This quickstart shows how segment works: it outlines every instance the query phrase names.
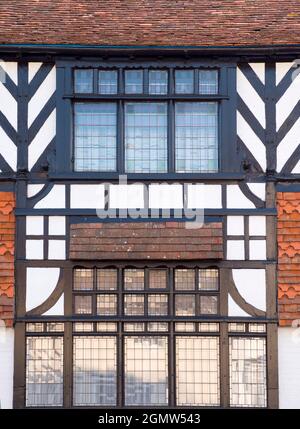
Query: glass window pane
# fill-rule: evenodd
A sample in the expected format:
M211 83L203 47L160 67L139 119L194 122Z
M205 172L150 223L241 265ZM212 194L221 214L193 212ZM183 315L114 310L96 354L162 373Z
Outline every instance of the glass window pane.
M145 331L145 324L143 323L124 323L124 332L141 332Z
M42 323L27 323L26 326L26 332L44 332L44 324Z
M254 332L261 333L266 332L266 326L265 324L251 323L249 325L249 332L253 332L256 333Z
M117 269L98 269L97 272L97 289L100 290L116 290L117 288L118 277L118 273Z
M202 94L217 94L218 92L218 71L216 70L200 70L199 73L199 93Z
M89 322L75 322L77 323L73 323L73 331L76 332L93 332L94 328L93 323Z
M215 337L200 337L191 336L187 337L176 337L176 397L178 406L218 406L220 403L219 354L219 339Z
M144 270L142 269L125 269L124 272L124 289L127 290L143 290L144 288Z
M253 338L231 337L229 339L230 367L230 405L240 407L267 407L266 365L266 342L265 338Z
M235 323L229 323L228 326L228 331L231 332L246 332L246 324L244 323L239 323L233 322Z
M92 290L93 288L93 270L91 269L75 269L74 272L74 281L73 286L74 290Z
M148 315L151 316L163 316L168 315L168 296L164 294L149 294L148 299Z
M149 94L167 94L168 92L168 72L166 71L162 71L150 70L149 73Z
M175 73L175 92L178 94L190 94L194 93L194 71L192 70L176 70Z
M166 269L150 269L149 272L149 288L152 289L166 289L167 287L167 277L168 273Z
M73 402L75 406L88 405L86 406L103 405L112 406L116 405L116 393L117 389L116 382L116 337L96 337L92 336L84 337L74 337L73 358Z
M178 290L195 290L195 270L191 269L176 269L175 272L175 289Z
M199 332L218 332L219 330L219 324L217 323L210 323L200 322L198 326Z
M100 294L102 295L97 295L97 314L103 316L112 316L117 315L117 296L112 294Z
M52 407L63 406L63 339L59 337L28 337L26 343L26 406L43 407Z
M199 269L199 290L218 290L218 274L219 274L217 269Z
M91 314L92 312L92 296L89 295L85 296L78 295L76 296L75 297L75 313L78 314Z
M167 171L167 105L164 103L154 103L125 103L125 144L126 172L137 173L155 173Z
M168 405L168 342L166 337L144 337L125 337L125 406L131 406Z
M175 298L175 315L178 316L194 316L195 314L195 295L188 294L182 294L180 295L176 295Z
M124 314L127 316L143 316L144 314L144 296L142 295L126 294L124 297Z
M117 94L118 90L118 74L116 70L114 71L99 71L99 81L98 90L100 94Z
M87 70L75 70L74 77L74 84L75 88L74 89L76 93L92 93L93 91L93 72L92 68Z
M98 332L116 332L117 330L117 323L113 322L97 322L96 327Z
M200 296L200 314L217 314L218 312L218 300L217 296Z
M142 94L143 92L143 71L141 70L126 70L125 73L125 93L128 94Z
M218 169L218 105L214 102L180 102L175 104L175 135L176 157L176 172L216 172Z
M116 171L116 135L117 111L115 103L75 103L74 110L75 115L74 119L75 163L75 171Z
M181 323L176 322L178 323L175 323L175 331L178 332L195 332L195 323L179 322Z
M147 328L149 332L168 332L169 329L168 324L167 322L150 322L147 324Z
M46 331L49 332L63 332L64 330L64 325L63 323L53 322L48 322L50 323L46 323Z

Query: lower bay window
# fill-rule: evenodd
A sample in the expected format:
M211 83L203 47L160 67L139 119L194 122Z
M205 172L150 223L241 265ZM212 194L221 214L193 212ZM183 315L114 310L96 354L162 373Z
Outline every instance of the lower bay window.
M66 407L65 391L71 392L70 405L74 407L166 407L170 406L191 407L222 407L226 401L223 396L227 395L227 405L233 407L267 407L267 364L266 347L267 325L263 323L242 322L221 319L219 313L220 302L219 271L216 267L202 268L166 267L155 268L75 268L73 274L73 318L62 322L26 322L26 407ZM226 389L220 385L226 371L228 384ZM71 360L66 364L66 352Z

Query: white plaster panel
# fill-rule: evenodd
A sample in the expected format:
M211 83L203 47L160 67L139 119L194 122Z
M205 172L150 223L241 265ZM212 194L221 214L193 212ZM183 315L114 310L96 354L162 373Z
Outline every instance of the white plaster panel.
M36 162L37 162L39 158L53 139L56 133L56 110L54 109L42 126L30 144L28 148L28 167L30 171Z
M300 118L299 118L278 145L277 150L277 171L280 172L284 166L287 161L293 153L300 143ZM300 93L299 98L300 100Z
M243 194L238 185L227 185L227 208L255 208L255 205Z
M276 64L276 85L278 85L282 79L283 79L286 74L294 64L293 62L279 62L277 63Z
M30 100L28 104L28 127L30 127L46 103L55 91L56 87L56 69L54 65L53 67Z
M54 290L58 282L60 273L60 268L49 267L45 268L35 267L27 267L26 276L26 311L29 311L34 308L42 304L51 294Z
M188 208L222 208L222 194L221 185L214 185L198 184L196 185L188 185Z
M253 70L256 74L263 84L265 84L265 63L249 63L249 65Z
M265 260L266 258L266 241L264 240L249 240L249 259L252 260Z
M105 189L104 190L104 185L99 185L95 184L91 185L84 185L71 185L71 208L87 208L104 209L105 205L104 193Z
M276 105L276 129L279 129L295 107L299 100L300 88L300 74L294 76L294 80L292 80L291 84L279 100Z
M59 316L64 315L64 296L62 293L62 295L54 305L54 306L50 308L47 312L43 313L44 316L48 316L49 315L54 316Z
M265 184L263 183L247 183L247 185L252 193L258 197L263 201L265 201Z
M252 236L265 236L266 234L266 217L264 216L249 216L249 235Z
M0 110L6 118L14 128L16 131L17 129L17 102L14 97L13 97L5 86L1 83L0 84Z
M33 78L39 70L43 63L39 62L29 62L28 65L28 82L30 83Z
M300 172L300 162L299 160L292 171L293 174L299 174Z
M239 68L237 70L237 91L249 109L250 109L264 129L265 127L265 104L248 80Z
M27 197L30 198L34 196L39 192L41 191L44 186L44 184L29 184L27 187Z
M243 260L245 259L244 240L227 240L227 259L230 260Z
M26 240L26 259L29 260L41 260L44 258L43 249L43 240Z
M149 186L149 208L159 209L178 208L183 208L183 186L178 184L153 184Z
M0 326L0 363L1 361L0 370L0 409L12 409L13 405L13 377L14 355L14 328L7 328L4 326Z
M66 231L66 220L65 216L49 216L49 220L48 229L49 235L65 235Z
M266 278L264 269L232 269L233 278L234 282L237 289L246 302L263 311L267 310L266 309Z
M66 249L65 240L49 240L48 243L48 259L51 260L65 260L66 258Z
M18 63L16 62L5 62L1 61L0 64L3 69L8 75L17 86L18 84Z
M245 121L242 115L237 111L237 133L243 142L249 150L253 155L264 171L265 171L266 167L266 149L263 143L250 126L247 121Z
M17 167L17 147L4 131L1 126L0 129L0 152L3 157L5 160L13 170L14 171L16 171Z
M123 209L127 209L144 208L144 184L133 184L131 185L109 185L109 207L114 209L116 208Z
M231 317L248 317L251 316L247 313L240 307L239 307L229 294L228 297L228 316Z
M34 208L65 208L65 185L59 185L55 184L51 190L44 198L37 202Z
M279 408L284 409L300 409L300 332L299 328L287 327L278 327L278 350L279 382Z
M26 235L43 235L44 231L44 217L42 216L26 216Z
M227 235L244 235L244 217L242 216L227 216Z

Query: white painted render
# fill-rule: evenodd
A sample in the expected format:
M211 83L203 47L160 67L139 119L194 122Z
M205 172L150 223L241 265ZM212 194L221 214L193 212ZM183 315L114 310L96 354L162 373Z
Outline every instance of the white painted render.
M227 208L255 208L255 205L243 194L238 185L228 185L227 188Z
M93 208L104 209L105 205L104 193L105 189L104 190L104 185L96 185L71 185L71 208Z
M251 240L250 238L249 243L249 259L252 260L266 260L266 240Z
M222 194L221 185L194 184L196 185L188 185L188 200L187 202L188 208L222 208Z
M246 302L263 311L267 310L266 309L266 277L264 269L233 269L232 272L234 282L237 289L241 296L244 298Z
M49 218L48 231L49 235L65 235L66 233L66 220L65 216L49 216Z
M14 332L13 328L6 328L2 325L0 325L0 386L0 409L11 409L13 405L13 376L14 354Z
M43 63L41 62L29 62L28 65L28 82L30 83L33 78L39 70Z
M17 102L14 97L13 97L5 86L1 83L0 84L0 110L6 118L14 128L16 131L17 129Z
M251 192L261 199L261 200L265 201L266 187L265 183L247 183L247 185Z
M116 209L127 209L144 208L145 204L144 203L144 184L133 184L131 185L109 185L109 208Z
M278 130L287 118L298 102L299 101L300 87L300 74L295 73L291 85L287 89L279 100L276 105L276 129Z
M12 62L6 61L8 62L0 61L0 65L3 69L17 86L18 84L18 63L16 62Z
M249 63L250 66L256 74L263 84L265 84L265 63Z
M30 198L34 196L43 189L44 185L45 184L28 184L27 189L27 197Z
M42 304L51 294L54 290L56 286L59 279L60 272L60 268L52 267L43 268L37 267L27 267L26 272L26 311L30 311L32 309Z
M280 172L289 158L300 143L300 117L288 132L286 136L282 139L277 148L277 171ZM299 96L300 100L300 93Z
M65 185L54 185L52 189L50 191L44 198L37 202L34 208L65 208ZM79 185L73 185L76 186L81 186Z
M244 260L245 258L245 251L244 240L227 240L227 260Z
M43 240L39 240L27 239L26 242L26 259L29 260L41 260L44 258L43 245L44 241Z
M277 62L276 65L276 85L278 85L283 78L290 69L294 64L293 62Z
M241 308L239 306L233 299L229 294L228 296L228 316L231 317L247 317L252 316L247 313Z
M279 407L282 409L300 409L300 328L284 327L280 327L278 330L278 343L279 375Z
M149 208L157 209L162 208L160 209L177 208L183 208L183 186L176 184L153 184L149 186Z
M4 131L0 125L0 152L3 157L5 160L14 171L16 171L17 165L17 147ZM0 110L1 112L1 107Z
M44 316L59 316L64 315L64 295L62 295L54 305L54 306L50 308L47 312L43 313Z
M56 240L50 239L48 242L48 259L51 260L65 260L66 258L66 247L65 240Z
M266 217L264 216L249 216L249 235L252 236L265 236L266 234Z
M227 235L244 235L244 217L242 216L227 216Z
M43 235L44 231L44 217L42 216L26 216L26 235Z

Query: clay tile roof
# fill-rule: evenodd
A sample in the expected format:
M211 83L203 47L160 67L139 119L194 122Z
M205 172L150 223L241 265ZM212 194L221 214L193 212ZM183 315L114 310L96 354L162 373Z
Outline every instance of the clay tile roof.
M294 0L154 0L11 0L0 4L0 44L64 44L97 45L119 45L217 46L300 44L300 0Z

